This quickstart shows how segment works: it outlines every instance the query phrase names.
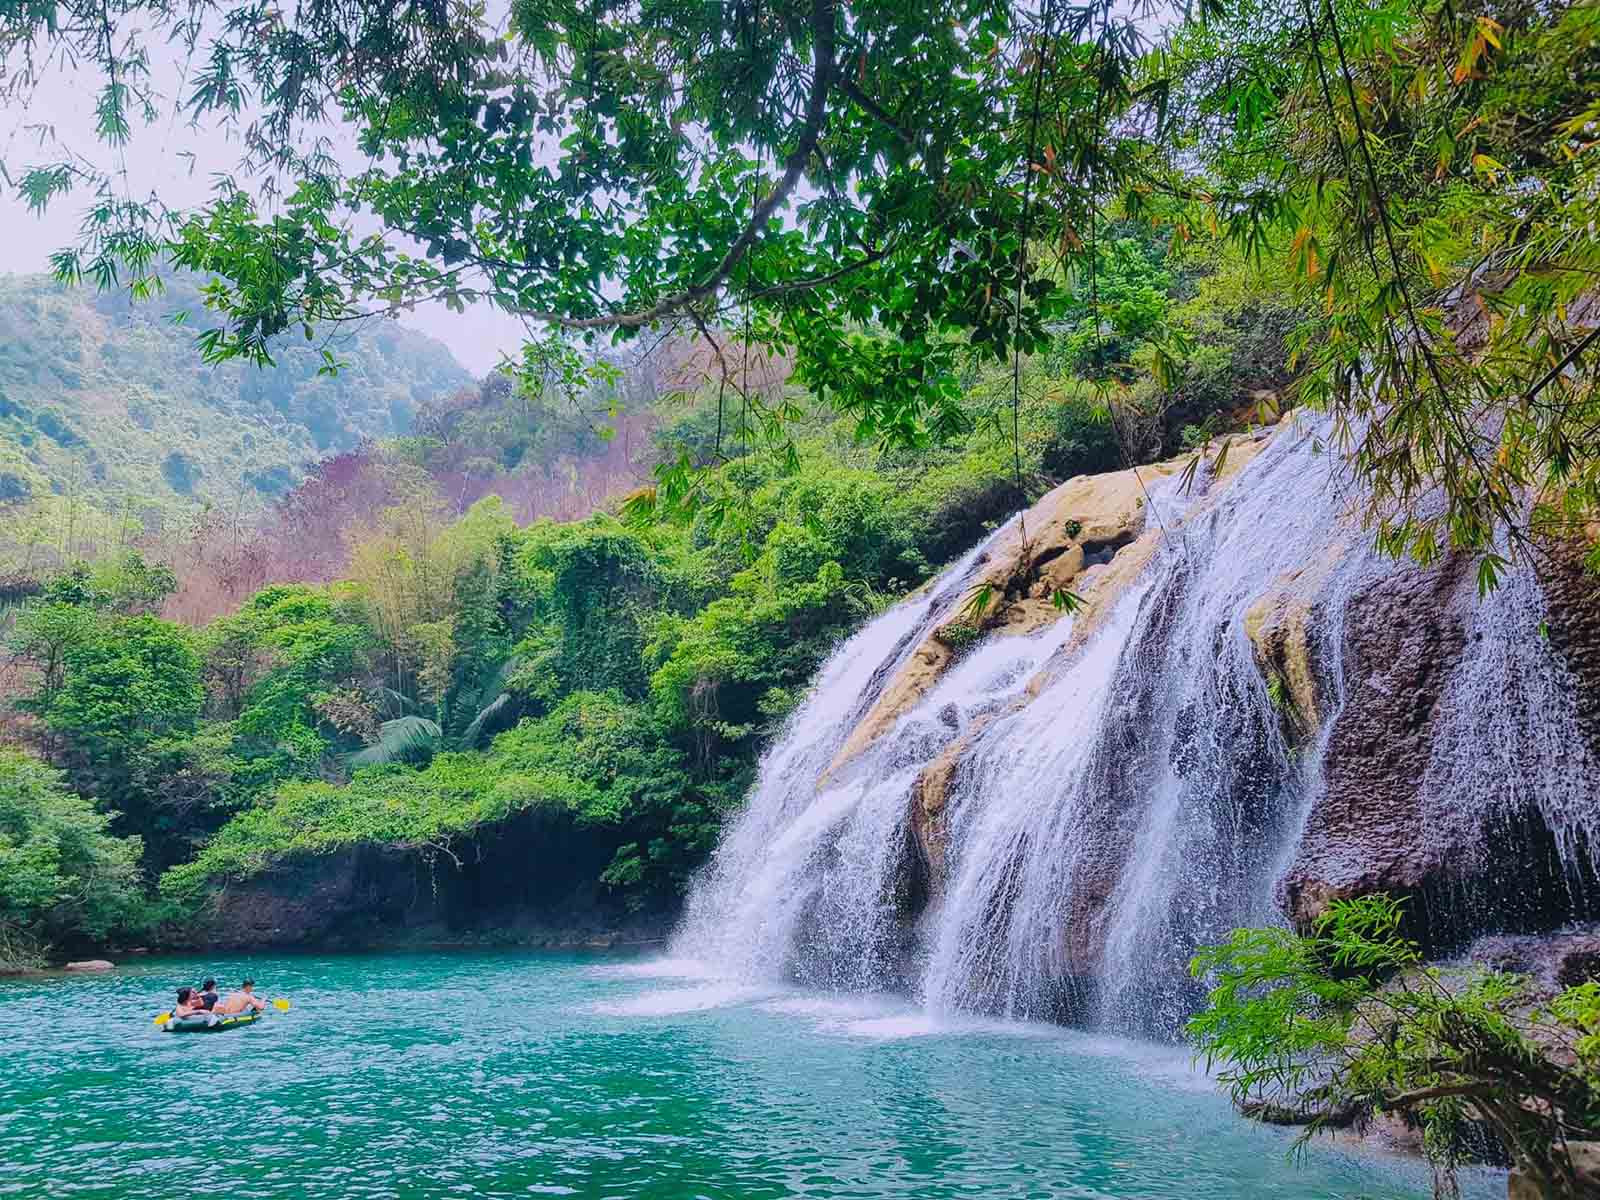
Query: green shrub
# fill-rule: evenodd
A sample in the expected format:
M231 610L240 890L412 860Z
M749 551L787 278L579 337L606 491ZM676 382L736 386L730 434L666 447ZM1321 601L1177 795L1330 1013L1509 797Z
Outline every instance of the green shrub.
M95 811L93 802L70 792L61 773L18 751L0 748L0 971L38 965L51 944L63 940L97 940L135 925L140 913L139 838L113 838L107 831L109 817Z
M936 639L951 649L958 652L964 651L979 642L983 636L983 630L976 625L965 621L952 621L936 629L935 634Z
M1333 902L1306 936L1281 928L1239 929L1224 943L1201 950L1192 963L1194 977L1212 982L1207 1007L1189 1023L1189 1033L1209 1067L1221 1064L1218 1077L1245 1110L1282 1114L1308 1122L1302 1141L1321 1129L1375 1112L1393 1112L1422 1123L1426 1150L1447 1185L1469 1125L1489 1129L1511 1161L1535 1179L1543 1196L1576 1198L1580 1193L1566 1146L1568 1139L1592 1138L1600 1123L1600 984L1584 984L1541 1004L1525 978L1478 969L1427 967L1416 944L1401 936L1402 906L1385 895Z
M437 853L477 835L479 831L536 805L557 811L612 845L620 864L604 881L641 899L680 887L714 840L718 815L685 772L682 754L669 742L650 711L613 692L571 694L546 716L525 721L496 739L489 753L440 752L420 771L398 763L359 770L345 787L320 781L294 781L281 786L271 800L234 816L194 860L169 870L161 880L162 894L179 901L195 900L212 880L244 878L289 855L327 853L359 844L383 844Z
M1048 474L1060 479L1115 470L1123 466L1121 452L1109 414L1098 409L1086 398L1069 396L1054 407L1048 437L1043 450L1041 465Z

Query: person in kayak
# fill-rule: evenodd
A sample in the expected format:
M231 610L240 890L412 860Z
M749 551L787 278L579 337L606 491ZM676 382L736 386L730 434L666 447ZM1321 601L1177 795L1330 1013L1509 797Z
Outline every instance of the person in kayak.
M210 1011L216 1008L219 998L216 988L216 980L208 978L204 982L198 994L199 1003L205 1010Z
M257 1011L265 1011L268 1003L253 994L254 980L246 978L241 984L240 988L221 1001L215 1011L222 1015L234 1015L252 1008Z
M200 994L191 987L186 986L178 988L177 995L177 1003L173 1014L176 1019L198 1015L206 1015L207 1010L200 1002Z

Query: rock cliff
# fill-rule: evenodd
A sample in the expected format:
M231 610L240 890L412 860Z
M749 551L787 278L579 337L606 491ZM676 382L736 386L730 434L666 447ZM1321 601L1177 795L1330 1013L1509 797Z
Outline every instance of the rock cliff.
M184 936L204 949L309 948L352 950L399 946L520 945L559 948L637 944L662 940L677 915L676 909L632 913L605 895L596 880L604 862L578 840L564 839L533 815L525 814L494 826L482 840L460 846L460 863L429 859L416 852L369 845L322 855L303 855L278 862L271 871L229 883L211 895L205 921L193 922Z

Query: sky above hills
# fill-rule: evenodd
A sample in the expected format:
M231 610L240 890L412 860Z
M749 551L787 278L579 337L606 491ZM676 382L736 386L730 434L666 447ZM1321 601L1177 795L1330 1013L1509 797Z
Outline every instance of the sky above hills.
M83 70L51 70L26 99L0 106L0 161L15 182L28 167L60 158L62 146L104 157L94 137L94 102L98 79ZM171 204L196 204L207 198L215 174L231 172L237 165L238 147L220 131L194 129L163 117L162 123L137 129L123 163L130 195L142 198L154 191ZM12 185L0 176L0 274L28 274L48 271L50 252L71 244L89 195L69 194L56 200L44 214L31 213ZM400 323L423 331L445 343L461 364L479 377L492 369L504 354L515 355L525 335L520 321L479 304L458 315L438 304L429 304L403 316ZM168 76L157 63L152 71L162 83L179 79L182 65L174 62Z

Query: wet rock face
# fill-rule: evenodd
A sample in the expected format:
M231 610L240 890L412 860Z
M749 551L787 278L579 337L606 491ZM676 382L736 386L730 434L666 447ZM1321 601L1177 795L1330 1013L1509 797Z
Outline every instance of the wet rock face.
M1049 666L1030 682L1025 695L1035 698L1052 674L1069 662L1113 611L1116 602L1139 577L1161 544L1163 530L1148 527L1145 508L1147 488L1153 481L1182 473L1187 457L1141 469L1070 479L1046 495L1025 516L1028 546L1014 536L996 543L976 582L990 585L996 597L982 620L982 632L1028 634L1062 617L1053 600L1056 590L1071 592L1081 601L1071 635ZM945 809L954 781L973 739L998 713L981 714L923 770L911 793L911 826L934 894L943 888L946 870ZM918 702L960 655L949 624L933 632L888 685L834 762L834 771L879 737ZM1222 474L1205 482L1219 491L1265 447L1265 437L1234 446ZM1106 852L1096 887L1103 903L1115 883L1114 854ZM1068 937L1073 946L1085 947L1094 934L1086 923L1073 919ZM954 705L938 716L953 728L960 722Z
M453 857L367 845L325 854L290 857L243 881L219 881L209 909L191 933L195 948L266 948L288 946L359 949L406 944L438 945L473 944L481 940L553 947L584 946L600 940L636 942L659 938L677 915L674 908L630 914L596 882L611 853L604 843L575 831L561 814L535 809L484 829L481 839L456 843Z
M1321 559L1279 577L1243 615L1244 630L1252 645L1258 667L1274 692L1287 734L1298 741L1318 729L1327 703L1316 670L1314 647L1316 617L1315 596L1343 554L1343 547L1335 545Z
M1593 917L1600 890L1581 834L1568 831L1565 853L1552 816L1541 815L1534 785L1551 766L1530 756L1541 723L1556 720L1533 693L1518 695L1514 675L1506 681L1505 713L1518 727L1515 740L1497 742L1464 710L1502 702L1502 695L1450 691L1451 679L1481 651L1485 602L1477 597L1468 562L1453 559L1430 571L1408 566L1380 576L1348 601L1342 633L1346 696L1328 731L1321 766L1325 789L1312 806L1298 852L1279 888L1284 912L1304 929L1333 901L1383 891L1408 901L1409 933L1433 952L1453 952L1482 930L1534 932ZM1572 736L1600 747L1600 580L1583 572L1575 549L1553 555L1539 570L1550 645L1573 678L1579 725ZM1296 699L1304 687L1305 639L1293 636L1308 624L1317 635L1318 611L1278 600L1258 613L1252 635L1263 670L1294 674ZM1481 761L1490 767L1428 778L1441 753L1449 761ZM1309 691L1318 698L1329 690L1319 678Z
M224 888L216 894L213 906L200 930L206 944L221 947L272 947L322 942L333 928L349 918L361 908L358 896L361 852L353 851L305 858L279 865L274 871Z
M1577 1196L1600 1196L1600 1142L1569 1142L1568 1151L1577 1179L1578 1187ZM1508 1200L1548 1200L1550 1193L1522 1169L1514 1169L1509 1173L1507 1190Z
M1548 629L1550 643L1575 679L1579 722L1593 752L1600 756L1600 576L1585 570L1579 550L1574 546L1550 546L1550 555L1539 563L1538 574L1549 608Z
M1306 927L1333 901L1381 891L1413 896L1443 874L1446 864L1441 848L1425 827L1421 785L1430 750L1432 729L1450 670L1465 646L1466 632L1450 601L1462 582L1462 562L1436 570L1408 569L1380 578L1349 602L1345 632L1347 697L1329 732L1323 765L1327 791L1310 812L1298 854L1281 887L1286 914L1297 926Z

